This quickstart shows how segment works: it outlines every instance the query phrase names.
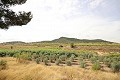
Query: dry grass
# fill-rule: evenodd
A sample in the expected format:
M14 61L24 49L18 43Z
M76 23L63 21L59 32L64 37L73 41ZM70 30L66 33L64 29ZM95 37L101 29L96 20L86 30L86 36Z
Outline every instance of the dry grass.
M39 64L33 63L35 62L31 62L28 64L23 64L17 63L15 58L9 58L11 57L7 58L9 57L5 58L0 58L1 59L7 60L8 64L8 69L4 70L1 70L0 73L0 80L119 80L120 78L120 73L116 74L108 72L97 71L87 70L77 67L65 66L61 67L63 66L47 66Z

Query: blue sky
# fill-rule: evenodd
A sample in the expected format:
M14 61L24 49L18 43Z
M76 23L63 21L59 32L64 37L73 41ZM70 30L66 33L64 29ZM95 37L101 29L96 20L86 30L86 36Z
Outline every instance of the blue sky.
M120 0L28 0L25 4L18 6L12 7L10 8L17 12L20 11L30 11L33 13L33 17L32 21L28 24L24 26L20 27L20 26L11 27L10 29L6 30L0 30L0 42L15 41L20 41L31 42L35 41L52 40L56 38L58 38L62 36L69 37L77 38L82 39L102 39L110 41L119 42L120 42L120 36L119 38L120 30L120 4L119 6Z

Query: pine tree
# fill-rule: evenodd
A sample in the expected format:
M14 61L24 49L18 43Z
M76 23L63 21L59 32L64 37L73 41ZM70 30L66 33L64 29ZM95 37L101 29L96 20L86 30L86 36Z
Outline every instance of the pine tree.
M24 3L28 0L0 0L0 28L3 29L7 29L11 26L20 26L25 25L29 22L31 21L32 17L32 16L31 12L26 12L22 11L24 12L19 12L18 14L13 11L10 9L8 9L12 6L25 4Z

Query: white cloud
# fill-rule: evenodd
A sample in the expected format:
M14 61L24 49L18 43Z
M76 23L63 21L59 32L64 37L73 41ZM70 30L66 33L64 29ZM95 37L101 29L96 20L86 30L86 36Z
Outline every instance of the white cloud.
M32 20L28 25L21 27L12 27L8 30L7 31L3 30L0 30L0 42L7 41L16 41L16 40L20 41L24 41L28 42L35 41L50 40L63 36L79 38L89 38L87 39L99 38L120 42L120 38L118 36L119 31L116 31L120 29L119 27L120 25L120 21L111 21L111 22L108 20L95 15L89 14L84 14L83 10L81 10L81 7L85 4L81 4L79 0L39 0L38 1L32 0L28 0L26 4L14 7L12 7L13 10L18 11L32 11L33 15L33 19ZM99 5L102 1L103 0L90 0L91 2L91 6L95 5L94 6L94 7Z
M104 0L90 0L90 4L89 2L91 8L93 8L93 9L100 5Z

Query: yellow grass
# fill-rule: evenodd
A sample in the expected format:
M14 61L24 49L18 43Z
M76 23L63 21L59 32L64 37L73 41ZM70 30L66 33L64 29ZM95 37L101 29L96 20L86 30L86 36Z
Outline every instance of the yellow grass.
M40 64L36 64L35 62L31 62L28 64L17 63L15 58L12 58L9 57L5 58L0 58L0 60L2 59L7 60L8 64L8 68L5 70L1 70L0 73L0 80L119 80L120 78L120 73L116 74L118 73L113 74L115 73L106 72L98 71L86 70L78 67L64 66L47 66Z

